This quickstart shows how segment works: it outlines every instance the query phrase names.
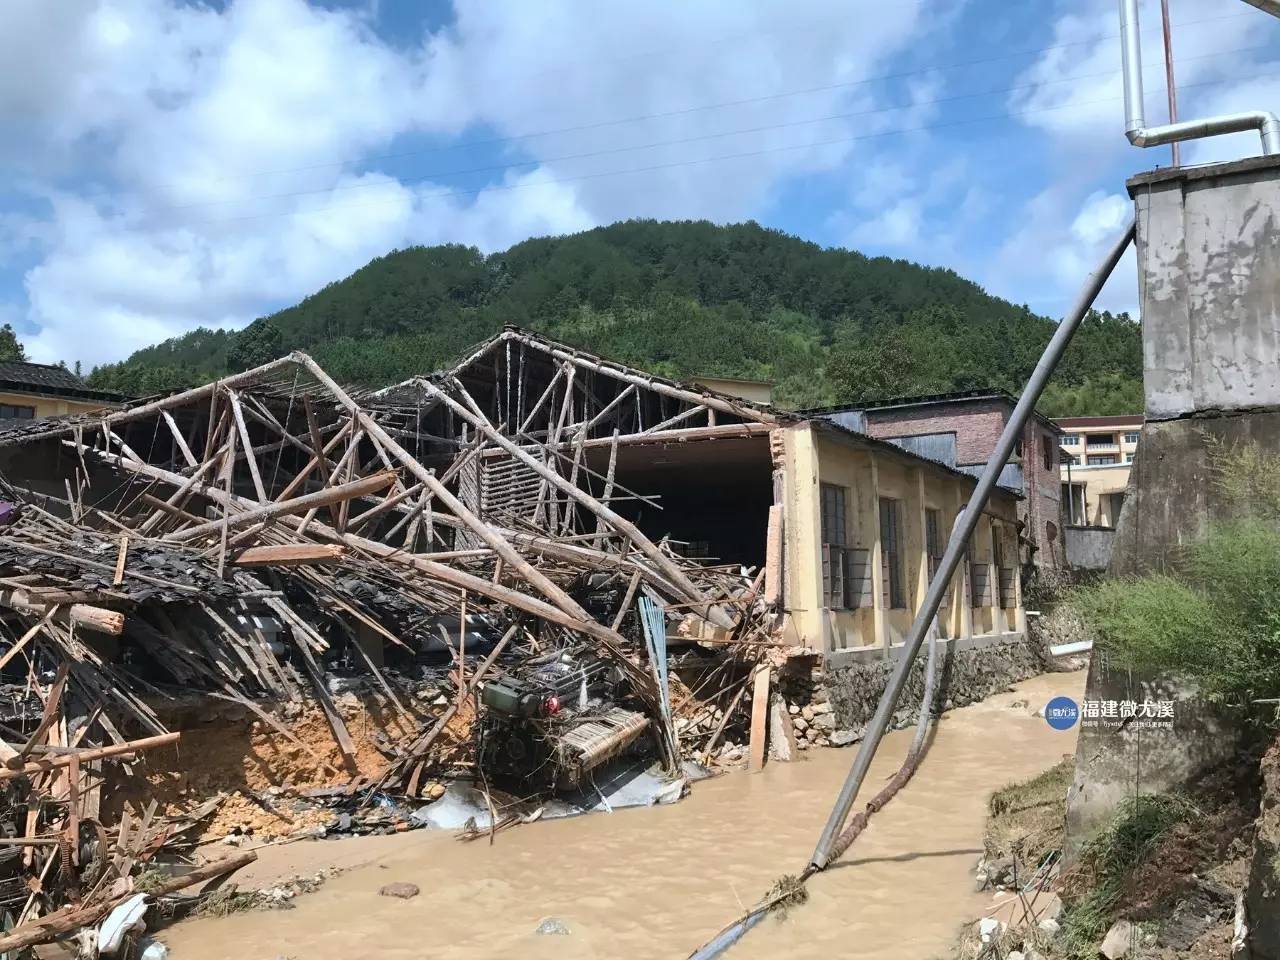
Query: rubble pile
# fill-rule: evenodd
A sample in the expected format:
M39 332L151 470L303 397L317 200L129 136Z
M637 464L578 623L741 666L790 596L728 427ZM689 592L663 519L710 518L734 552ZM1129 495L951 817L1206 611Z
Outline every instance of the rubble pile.
M462 777L492 796L588 787L594 767L648 749L674 780L684 760L710 761L747 740L758 667L775 646L763 571L685 558L674 541L646 536L619 504L656 501L617 482L614 466L629 437L643 444L703 413L709 422L762 424L767 418L751 405L661 381L638 385L626 370L508 330L449 372L371 394L343 390L311 358L298 353L218 382L102 415L45 420L0 434L0 525L0 760L0 817L10 838L0 893L15 922L0 951L46 941L101 920L135 894L141 877L182 862L185 874L149 888L154 899L251 860L208 839L408 829L414 807L444 796L446 782ZM667 641L680 624L695 655L714 664L696 690L668 673ZM828 704L797 708L803 743L823 743Z

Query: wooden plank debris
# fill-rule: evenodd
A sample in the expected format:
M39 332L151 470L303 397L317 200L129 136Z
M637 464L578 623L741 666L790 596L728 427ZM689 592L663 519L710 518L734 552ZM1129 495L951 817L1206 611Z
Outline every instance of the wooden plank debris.
M766 441L777 419L764 408L649 377L520 332L505 331L446 374L372 392L343 388L309 357L298 353L213 383L91 418L43 421L0 433L0 445L37 443L58 454L62 478L0 480L0 498L22 505L17 518L0 532L0 668L31 698L30 721L0 743L0 780L15 781L22 875L32 890L7 943L37 943L102 915L114 882L135 875L170 839L181 817L145 801L114 824L100 823L102 787L123 763L149 771L163 756L145 751L176 741L151 705L170 690L236 704L259 722L257 733L320 765L326 754L294 731L289 706L304 701L324 715L343 765L333 789L362 801L434 790L448 770L476 770L474 725L486 717L478 693L500 670L570 653L605 660L626 682L632 727L662 725L673 761L745 739L742 702L753 685L752 763L765 738L755 732L755 701L769 680L755 668L776 643L765 572L680 557L675 537L650 536L619 503L626 499L661 517L662 498L624 484L631 445ZM624 617L639 596L702 626L690 634L717 665L691 689L659 670L635 619ZM48 839L69 846L92 828L112 853L102 874L81 882L83 867ZM449 676L430 657L442 630L456 656ZM413 687L419 673L439 685L426 697ZM673 736L677 722L694 724L690 735ZM665 716L659 690L672 689Z
M308 564L337 562L347 553L346 548L339 544L281 544L278 545L249 547L234 553L230 560L232 565L242 567L265 566L290 566Z
M770 672L767 665L763 664L756 668L752 678L753 684L748 770L752 772L758 772L763 768L765 759L769 703Z

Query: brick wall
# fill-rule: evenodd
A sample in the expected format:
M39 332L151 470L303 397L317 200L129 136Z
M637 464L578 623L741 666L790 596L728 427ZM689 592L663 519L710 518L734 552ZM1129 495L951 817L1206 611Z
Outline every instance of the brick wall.
M1024 499L1019 505L1019 518L1025 521L1024 538L1033 542L1036 548L1032 561L1039 566L1056 568L1065 566L1065 547L1061 520L1060 455L1057 435L1034 417L1024 429L1023 461ZM1051 456L1047 463L1044 454L1046 443Z
M934 405L905 410L866 410L868 431L872 436L883 438L938 433L955 433L957 438L957 462L962 465L985 463L996 444L1004 425L1007 406L997 401L978 401L948 405Z
M866 410L868 434L880 438L950 433L956 434L957 464L963 466L986 463L994 450L1012 407L1006 401L993 400L961 400L906 409ZM1018 507L1018 515L1025 525L1023 537L1034 549L1024 551L1024 557L1041 566L1060 567L1065 559L1060 517L1059 454L1056 434L1035 418L1024 428L1022 465L1024 482L1023 498ZM1043 455L1045 438L1048 438L1053 457L1047 468Z

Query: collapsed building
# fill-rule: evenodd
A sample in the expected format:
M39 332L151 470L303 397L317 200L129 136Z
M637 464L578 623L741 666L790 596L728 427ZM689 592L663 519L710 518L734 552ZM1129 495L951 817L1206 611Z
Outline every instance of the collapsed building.
M732 738L757 766L770 737L778 750L852 740L870 713L974 477L842 426L648 374L509 327L448 370L373 392L344 389L300 352L205 386L109 412L30 421L0 433L0 601L6 717L0 720L6 775L25 785L4 812L22 858L15 879L61 876L59 883L22 883L4 904L16 922L111 904L133 869L226 804L228 787L198 771L229 752L243 798L275 815L304 801L321 810L400 829L394 798L429 802L456 776L520 796L595 786L594 771L619 757L646 755L676 781L689 760L712 762ZM1002 490L991 499L936 625L951 657L957 705L1032 672L1017 572L1017 496ZM323 725L327 743L302 734Z

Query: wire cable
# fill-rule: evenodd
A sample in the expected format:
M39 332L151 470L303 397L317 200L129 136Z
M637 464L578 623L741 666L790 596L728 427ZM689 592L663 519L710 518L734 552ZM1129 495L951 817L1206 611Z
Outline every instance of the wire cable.
M1084 39L968 60L793 90L708 104L697 105L622 118L608 119L522 134L464 141L454 144L408 151L350 158L315 164L276 168L224 175L214 182L324 169L415 157L478 147L492 146L543 137L601 129L613 126L671 118L690 114L836 90L995 63L1119 38L1120 34L1105 34ZM1183 21L1173 26L1184 27L1239 18L1251 14L1247 11L1241 13ZM1153 31L1147 40L1158 36Z
M717 155L708 157L673 161L594 173L542 179L517 183L490 183L477 188L453 189L415 193L414 200L474 196L488 192L510 191L588 181L635 174L647 173L731 160L746 159L820 147L839 145L907 134L927 132L1039 115L1052 112L1121 101L1121 96L1071 102L1034 110L1006 112L933 124L928 124L858 135L846 136ZM403 193L393 198L383 198L281 211L273 211L234 217L178 222L169 226L176 228L211 224L220 225L286 217L298 217L333 211L404 202ZM1182 85L1182 89L1219 85L1238 82L1233 79ZM400 188L418 181L388 179L380 186ZM1280 77L1280 73L1253 75L1252 80ZM554 161L537 161L541 164Z
M868 117L900 110L909 110L1004 94L1038 90L1048 86L1113 76L1120 78L1120 70L1108 70L1036 83L1006 87L857 111L755 126L626 146L617 146L590 151L499 163L469 168L431 172L397 180L401 185L478 174L500 172L518 168L614 155L824 123ZM163 208L170 211L180 211L264 200L275 200L385 187L384 181L362 182L302 190L205 201ZM1253 46L1183 58L1183 62L1259 51L1267 46Z

